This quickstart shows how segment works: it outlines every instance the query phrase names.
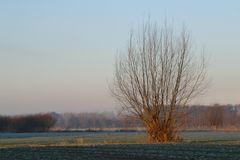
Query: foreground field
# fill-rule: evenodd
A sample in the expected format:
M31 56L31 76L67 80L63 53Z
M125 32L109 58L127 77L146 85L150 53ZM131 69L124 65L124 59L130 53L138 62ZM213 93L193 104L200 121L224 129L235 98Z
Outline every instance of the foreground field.
M148 160L165 159L169 160L173 159L182 160L195 160L193 159L210 160L214 159L221 160L240 160L240 145L233 145L199 144L166 144L162 145L158 144L133 144L129 145L108 145L86 146L70 147L43 147L31 148L27 147L19 148L8 148L0 149L0 159L3 160L53 160Z
M47 146L67 146L86 145L121 144L147 144L145 132L51 132L47 133L46 131L41 133L0 133L0 148L26 147ZM180 143L195 143L232 144L240 144L240 132L183 132L181 137L184 137L184 141Z
M216 160L223 159L240 160L240 132L183 132L184 141L173 144L147 144L144 132L52 132L50 133L0 133L0 160L76 160L128 160L169 159L181 159L185 160L192 159L210 160L212 159Z

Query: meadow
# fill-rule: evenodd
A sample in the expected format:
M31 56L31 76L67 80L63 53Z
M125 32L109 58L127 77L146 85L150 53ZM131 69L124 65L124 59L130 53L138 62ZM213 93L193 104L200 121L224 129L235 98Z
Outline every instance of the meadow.
M26 160L34 159L36 160L41 159L48 160L52 159L69 160L67 159L92 160L96 159L99 160L138 159L142 160L155 159L232 159L240 159L240 132L183 132L182 135L184 140L175 144L148 144L146 140L146 136L144 132L52 132L46 133L0 133L0 160L17 159Z

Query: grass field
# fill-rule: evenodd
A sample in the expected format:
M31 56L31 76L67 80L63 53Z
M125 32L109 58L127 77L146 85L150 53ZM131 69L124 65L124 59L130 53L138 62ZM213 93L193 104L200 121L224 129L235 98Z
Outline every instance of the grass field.
M157 159L230 159L240 159L240 132L185 132L181 134L186 138L183 142L175 144L146 144L144 132L78 132L56 133L52 132L53 133L0 133L0 160L33 160L31 159L38 160L40 159L45 160L69 160L73 159L86 160L110 160L127 159L132 160L136 159L140 160Z
M49 133L12 133L0 134L0 148L24 147L43 146L65 146L88 145L109 144L127 144L142 143L146 143L145 133L141 132L87 132L51 132Z
M36 147L10 148L0 149L0 160L13 160L17 159L22 160L82 160L147 160L166 159L191 160L195 159L208 160L212 159L223 160L240 160L240 146L236 145L227 145L205 144L166 144L162 145L158 144L150 144L146 145L142 144L132 144L130 145L107 145L85 146L70 146L66 147L62 146L52 147Z

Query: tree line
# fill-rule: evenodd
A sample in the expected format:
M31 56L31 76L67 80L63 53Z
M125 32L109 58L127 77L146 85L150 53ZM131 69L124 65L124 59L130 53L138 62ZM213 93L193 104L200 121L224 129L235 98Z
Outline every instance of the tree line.
M55 125L55 118L49 113L45 114L38 114L30 115L12 116L0 116L0 132L43 132L47 131Z
M63 114L56 113L36 114L32 115L12 116L0 116L0 132L40 132L52 130L66 130L85 129L83 130L94 129L130 129L143 128L144 126L140 120L130 117L122 115L119 115L113 112L105 112L103 113L61 113ZM220 105L216 104L214 105L209 105L205 106L201 105L197 105L189 106L185 108L185 126L183 129L201 130L210 129L240 129L240 105Z
M59 114L55 113L53 114L56 120L55 129L67 129L65 130L72 129L97 129L116 128L132 128L141 127L142 125L140 121L131 117L126 116L122 115L118 115L112 112L105 112L103 113L69 113Z
M240 105L225 105L213 104L215 105L207 106L196 105L188 108L188 113L189 113L187 117L186 128L199 129L219 129L223 128L228 129L234 129L240 128Z
M231 129L236 128L240 128L240 105L221 105L216 104L212 105L195 105L189 106L185 108L184 121L185 126L181 129L216 129L227 128ZM142 128L144 127L141 121L138 119L122 115L118 115L112 112L107 112L103 113L67 113L61 114L53 113L56 120L55 129L92 129L96 128L100 129L111 128L138 128L138 127Z

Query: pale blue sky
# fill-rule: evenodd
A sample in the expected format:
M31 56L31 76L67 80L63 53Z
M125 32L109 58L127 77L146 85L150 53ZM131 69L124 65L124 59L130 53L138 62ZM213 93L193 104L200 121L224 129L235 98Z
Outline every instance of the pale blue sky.
M216 102L225 104L230 103L235 104L240 102L240 5L240 1L206 0L200 1L184 0L180 1L140 0L88 0L84 1L78 0L41 0L37 1L27 0L9 0L0 2L0 114L16 114L55 111L60 112L101 111L111 111L117 109L108 91L108 83L112 78L114 60L117 50L124 51L127 44L130 29L135 28L150 14L152 20L162 24L167 17L178 28L184 23L189 28L195 44L200 47L204 46L210 58L209 74L212 82L208 91L205 95L197 99L195 103L211 104Z

